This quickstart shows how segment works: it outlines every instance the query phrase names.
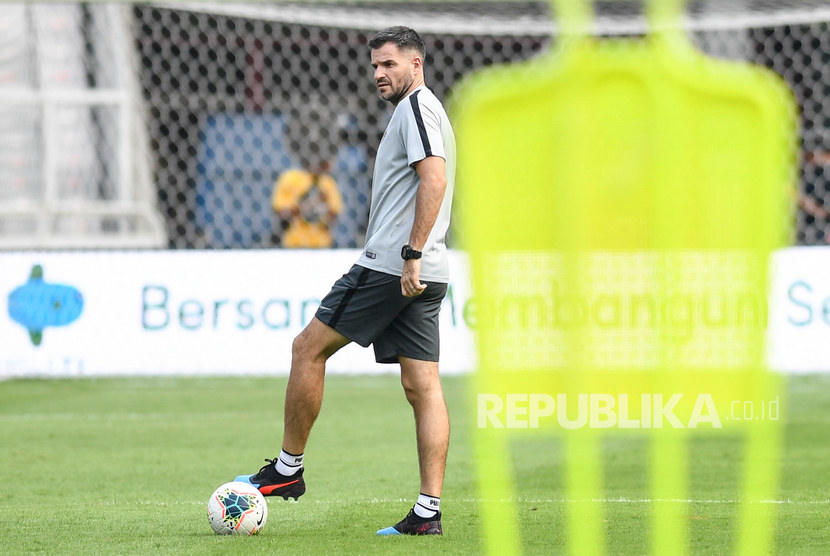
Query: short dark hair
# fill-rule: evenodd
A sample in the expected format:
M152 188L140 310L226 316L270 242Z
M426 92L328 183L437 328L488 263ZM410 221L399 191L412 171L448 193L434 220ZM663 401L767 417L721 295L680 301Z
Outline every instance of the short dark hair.
M368 43L371 49L377 49L388 43L394 43L400 51L406 49L414 50L424 59L426 54L425 43L418 33L409 27L401 26L392 26L384 29L378 32Z

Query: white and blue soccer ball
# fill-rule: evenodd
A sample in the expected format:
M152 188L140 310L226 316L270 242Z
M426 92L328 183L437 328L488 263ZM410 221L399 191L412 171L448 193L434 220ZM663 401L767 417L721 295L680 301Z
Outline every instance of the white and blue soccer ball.
M256 487L246 483L238 482L229 482L216 489L208 502L207 511L209 523L215 532L222 535L254 535L259 533L265 525L268 517L268 506L265 499Z

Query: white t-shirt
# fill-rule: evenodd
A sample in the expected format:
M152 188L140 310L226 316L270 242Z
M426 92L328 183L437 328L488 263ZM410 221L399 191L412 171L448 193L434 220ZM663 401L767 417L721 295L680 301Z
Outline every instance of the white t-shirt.
M415 163L430 156L438 156L446 160L447 187L437 219L422 250L420 280L445 283L450 282L445 240L450 220L455 177L456 158L454 133L442 104L428 88L421 86L413 91L397 105L379 147L374 170L372 198L365 250L357 261L358 265L374 270L400 276L403 270L402 247L408 244L415 216L416 194L421 181L414 167Z

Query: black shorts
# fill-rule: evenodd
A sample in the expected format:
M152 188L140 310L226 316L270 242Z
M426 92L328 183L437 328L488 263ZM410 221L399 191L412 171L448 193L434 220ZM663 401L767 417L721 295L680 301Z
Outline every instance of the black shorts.
M439 312L448 287L445 283L421 281L428 286L420 296L406 297L401 293L400 277L372 270L355 264L346 275L336 281L330 293L326 295L316 313L316 318L346 337L364 347L373 345L377 363L397 363L399 356L425 361L439 361Z

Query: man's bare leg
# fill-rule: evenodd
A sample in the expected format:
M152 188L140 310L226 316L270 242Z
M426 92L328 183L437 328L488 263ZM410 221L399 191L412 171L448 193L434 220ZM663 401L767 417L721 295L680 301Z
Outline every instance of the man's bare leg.
M324 324L315 317L295 339L293 344L291 370L286 392L284 414L284 431L282 449L292 454L303 454L310 432L321 408L325 381L325 365L328 358L350 342L346 337Z
M401 357L401 380L407 399L413 408L415 419L421 486L420 493L440 499L443 483L449 441L450 429L449 418L439 378L438 362L422 361Z
M252 484L265 496L274 496L297 499L305 493L306 487L303 477L303 454L308 437L321 408L324 386L326 361L334 353L347 344L349 340L331 328L314 318L294 341L292 351L292 366L286 393L283 448L277 460L271 460L254 475L239 475L235 480Z

